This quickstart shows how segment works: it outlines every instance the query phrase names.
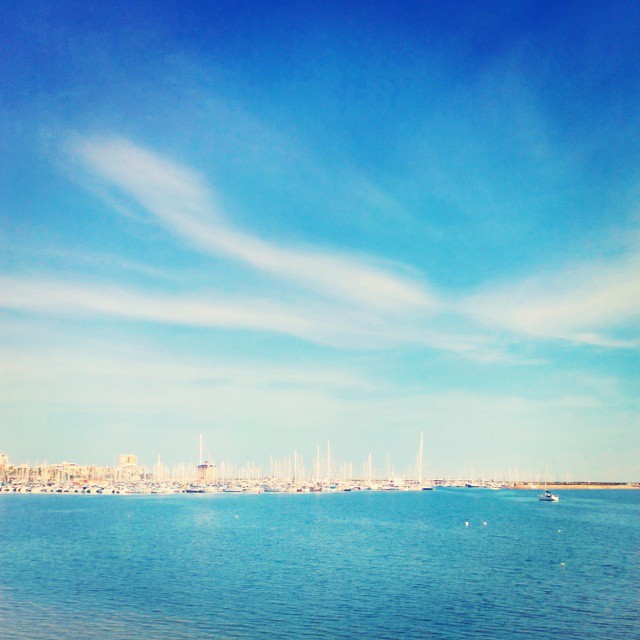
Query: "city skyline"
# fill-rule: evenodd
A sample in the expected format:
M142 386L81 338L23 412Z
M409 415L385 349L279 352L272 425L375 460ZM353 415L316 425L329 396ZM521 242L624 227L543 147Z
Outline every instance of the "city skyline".
M225 459L257 461L311 451L329 439L341 458L358 464L369 451L382 465L388 450L403 465L414 457L417 433L425 431L428 466L444 476L466 470L551 469L560 475L597 481L637 481L640 476L640 218L637 199L640 162L637 43L632 25L640 20L639 7L518 2L474 7L447 3L262 6L225 2L180 7L175 3L114 3L101 7L33 2L0 8L3 51L0 165L0 450L15 461L42 457L108 463L121 451L133 451L152 465L158 455L170 464L193 459L198 433Z

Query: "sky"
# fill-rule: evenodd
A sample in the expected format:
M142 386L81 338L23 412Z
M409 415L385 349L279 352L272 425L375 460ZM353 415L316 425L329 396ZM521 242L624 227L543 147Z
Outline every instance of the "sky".
M410 470L423 431L428 474L442 476L548 475L550 479L638 481L640 467L640 6L631 2L183 2L8 2L0 6L0 449L14 462L42 460L113 464L119 453L136 453L144 464L197 462L200 433L213 460L268 462L298 452L308 460L330 439L333 456L360 467L370 451L378 471L386 467L387 451L397 472Z

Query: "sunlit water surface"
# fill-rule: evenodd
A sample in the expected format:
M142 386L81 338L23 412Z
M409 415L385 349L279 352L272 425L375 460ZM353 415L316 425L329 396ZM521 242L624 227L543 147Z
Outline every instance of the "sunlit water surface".
M407 638L460 639L627 639L640 637L640 491L564 491L558 504L538 502L536 492L442 489L432 493L381 493L133 496L0 495L0 636L4 639L175 639L198 638L234 639Z

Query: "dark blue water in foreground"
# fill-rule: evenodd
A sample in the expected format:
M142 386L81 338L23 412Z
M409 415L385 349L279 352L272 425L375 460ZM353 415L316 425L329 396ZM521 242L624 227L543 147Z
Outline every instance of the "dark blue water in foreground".
M398 493L130 496L0 495L0 636L4 639L132 639L233 638L490 639L607 638L613 640L640 637L640 491L564 491L558 504L538 502L536 492L445 489L434 492Z

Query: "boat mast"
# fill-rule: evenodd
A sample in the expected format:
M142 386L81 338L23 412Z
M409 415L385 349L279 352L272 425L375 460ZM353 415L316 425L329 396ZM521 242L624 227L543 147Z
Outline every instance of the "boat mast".
M423 433L421 430L420 435L420 443L418 455L418 480L419 484L422 484L422 478L423 456Z

